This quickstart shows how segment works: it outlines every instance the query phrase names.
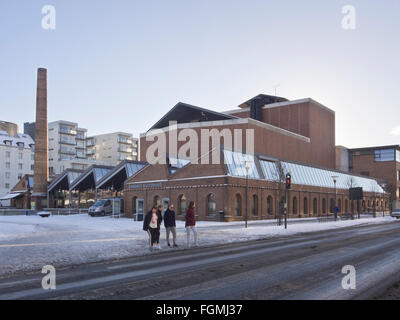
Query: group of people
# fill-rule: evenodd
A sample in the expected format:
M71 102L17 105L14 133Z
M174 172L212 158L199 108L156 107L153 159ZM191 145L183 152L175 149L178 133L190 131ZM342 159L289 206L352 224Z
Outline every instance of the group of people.
M149 236L149 247L151 252L154 249L159 250L161 249L160 242L160 231L162 222L164 219L164 224L166 231L166 238L168 247L171 247L170 239L170 235L172 232L172 238L173 242L172 247L176 248L178 246L176 242L176 220L174 206L171 204L162 216L163 206L161 205L155 206L145 215L143 225L143 230L147 232ZM193 233L194 241L194 246L198 246L198 237L196 228L195 211L195 203L191 201L185 216L185 224L187 239L187 247L190 247L190 234Z

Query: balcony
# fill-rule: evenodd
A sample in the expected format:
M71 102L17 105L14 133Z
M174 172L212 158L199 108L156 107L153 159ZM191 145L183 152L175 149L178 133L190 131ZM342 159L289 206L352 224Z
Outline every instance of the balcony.
M118 153L119 152L131 154L133 150L130 148L123 148L119 147L118 149Z
M119 144L120 143L130 145L132 145L133 141L130 139L123 138L119 137L117 140Z
M71 155L75 156L76 155L76 151L73 149L61 149L61 148L57 151L59 151L59 154Z
M62 139L60 139L59 142L61 144L71 145L75 146L76 145L75 141L68 140Z

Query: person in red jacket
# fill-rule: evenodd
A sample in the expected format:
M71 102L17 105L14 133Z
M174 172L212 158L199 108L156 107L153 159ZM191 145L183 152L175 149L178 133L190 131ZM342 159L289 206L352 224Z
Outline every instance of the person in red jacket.
M196 224L195 217L195 210L194 212L195 206L195 204L192 200L189 205L189 207L186 213L186 218L185 216L186 221L185 226L187 234L187 246L190 247L190 231L192 231L194 236L194 245L198 247L198 238L197 231L195 225Z

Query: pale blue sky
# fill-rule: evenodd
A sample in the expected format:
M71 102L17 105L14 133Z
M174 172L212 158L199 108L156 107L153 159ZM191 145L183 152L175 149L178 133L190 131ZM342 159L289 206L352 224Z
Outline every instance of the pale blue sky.
M399 97L400 67L400 0L327 1L315 0L289 1L247 0L145 0L140 1L62 0L0 0L0 119L18 123L22 129L23 122L34 120L36 67L47 67L49 75L49 120L68 120L77 122L91 134L118 131L132 132L136 135L145 131L179 101L221 111L232 109L242 102L260 93L274 94L274 85L280 84L277 94L292 100L310 97L336 111L336 143L351 147L400 143L400 129L395 136L391 131L400 125ZM354 5L357 11L357 30L345 30L341 28L342 7L348 4ZM42 8L46 4L54 5L57 11L56 30L48 31L41 28Z

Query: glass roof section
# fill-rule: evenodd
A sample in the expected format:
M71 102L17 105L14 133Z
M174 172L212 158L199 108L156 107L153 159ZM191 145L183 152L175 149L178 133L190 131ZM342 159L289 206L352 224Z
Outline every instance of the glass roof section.
M291 174L293 184L305 185L330 188L334 188L333 176L337 176L336 188L348 190L351 187L362 187L365 192L385 193L383 189L375 179L357 176L340 172L303 165L289 162L281 161L284 174L289 173ZM246 173L245 164L247 160L250 163L249 178L261 179L255 162L259 161L262 173L266 180L271 181L279 181L279 176L277 166L275 161L270 161L256 158L250 155L224 150L224 156L228 171L228 175L236 177L246 177Z
M247 177L246 168L246 161L249 165L248 177L254 179L261 179L257 169L255 162L255 157L252 155L235 152L224 150L224 155L225 163L227 166L229 175L239 177Z

